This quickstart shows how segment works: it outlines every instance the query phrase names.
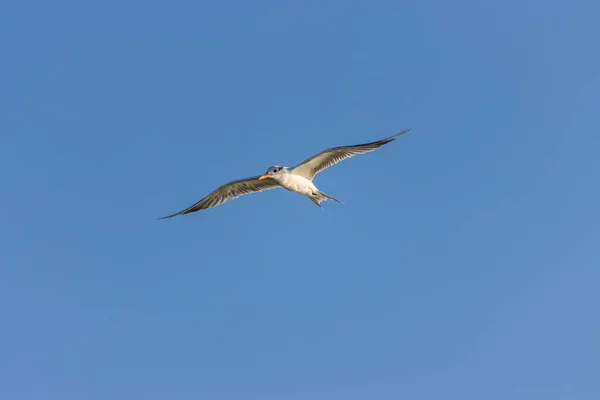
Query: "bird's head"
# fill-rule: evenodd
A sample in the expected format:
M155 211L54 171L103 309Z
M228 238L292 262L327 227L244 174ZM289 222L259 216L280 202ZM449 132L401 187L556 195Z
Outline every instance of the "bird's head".
M279 166L273 166L268 169L266 173L259 177L259 181L260 180L268 178L274 178L284 173L285 169L285 167Z

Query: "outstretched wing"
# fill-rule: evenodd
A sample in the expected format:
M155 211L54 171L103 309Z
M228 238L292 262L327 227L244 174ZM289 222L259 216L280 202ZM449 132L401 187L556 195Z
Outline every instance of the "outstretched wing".
M229 182L221 186L199 201L191 206L179 212L159 219L164 219L174 217L174 216L186 214L206 209L220 205L224 203L229 199L234 199L242 195L258 192L265 190L276 188L281 186L273 179L268 179L258 180L259 176L255 176L248 178Z
M388 138L369 143L350 146L343 146L327 149L305 160L290 171L296 174L302 176L310 180L312 180L316 174L337 163L343 160L351 157L355 155L370 152L394 140L399 136L411 130L407 129Z

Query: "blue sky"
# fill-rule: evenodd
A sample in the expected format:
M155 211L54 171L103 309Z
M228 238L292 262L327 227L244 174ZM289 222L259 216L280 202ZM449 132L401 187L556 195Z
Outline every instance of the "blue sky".
M51 2L7 0L0 5L0 166L3 170L0 203L0 398L11 399L385 399L600 399L600 271L599 109L600 101L599 4L592 1L246 2ZM376 152L350 159L317 176L316 185L346 204L327 202L322 211L305 198L281 189L244 197L209 210L160 222L156 218L181 210L229 180L262 173L272 164L292 165L325 148L380 139L406 128L413 130Z

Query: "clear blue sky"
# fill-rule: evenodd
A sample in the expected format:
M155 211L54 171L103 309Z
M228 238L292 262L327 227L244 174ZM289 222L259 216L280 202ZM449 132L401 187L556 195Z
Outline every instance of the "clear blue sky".
M202 399L326 400L333 399L600 399L600 188L600 34L598 1L558 1L268 2L28 1L4 0L0 6L0 160L2 188L0 199L0 398L9 400ZM374 153L352 158L317 176L316 185L346 203L325 202L323 211L301 196L280 189L244 197L207 211L162 221L155 218L181 210L228 180L263 173L271 164L292 165L327 147L376 140L410 127L412 131Z

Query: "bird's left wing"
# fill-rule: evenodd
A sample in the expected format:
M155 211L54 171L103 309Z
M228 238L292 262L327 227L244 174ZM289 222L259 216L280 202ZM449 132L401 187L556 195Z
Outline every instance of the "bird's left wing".
M268 179L258 180L259 176L255 176L248 178L229 182L221 186L196 203L185 209L177 213L158 219L164 219L174 217L174 216L186 214L206 209L220 205L224 203L229 199L234 199L242 195L258 192L265 190L276 188L281 186L273 179Z
M411 129L406 129L388 138L373 142L363 144L347 146L343 146L327 149L305 160L291 170L294 174L302 176L310 180L312 180L316 174L333 165L343 160L351 157L355 155L370 152L394 140L399 136L409 131Z

